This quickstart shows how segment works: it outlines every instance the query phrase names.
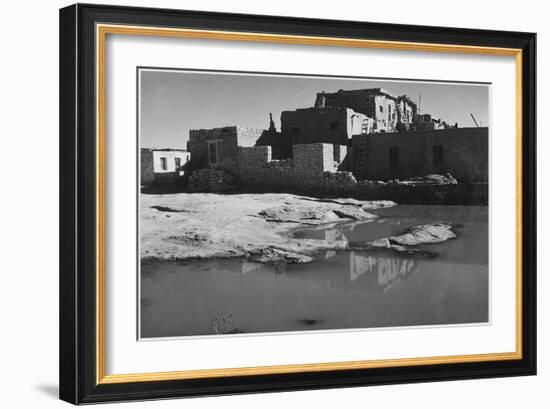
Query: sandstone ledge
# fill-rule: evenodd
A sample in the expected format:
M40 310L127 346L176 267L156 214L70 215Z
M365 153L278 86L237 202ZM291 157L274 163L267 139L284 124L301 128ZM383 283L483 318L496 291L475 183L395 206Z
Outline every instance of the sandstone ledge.
M141 260L164 260L183 261L197 259L240 257L259 262L279 262L301 263L311 261L315 252L330 249L348 249L348 243L344 240L333 241L291 238L290 232L305 226L344 222L355 220L368 221L377 217L364 210L395 205L393 202L383 201L374 202L351 199L319 199L288 194L252 194L224 195L201 193L180 193L161 195L140 195Z
M456 234L452 230L452 225L441 223L434 224L427 224L411 227L401 234L382 238L362 243L350 243L350 248L367 250L370 249L390 249L401 253L410 254L422 254L432 256L436 254L425 250L413 248L425 244L434 244L444 242L448 240L456 238Z

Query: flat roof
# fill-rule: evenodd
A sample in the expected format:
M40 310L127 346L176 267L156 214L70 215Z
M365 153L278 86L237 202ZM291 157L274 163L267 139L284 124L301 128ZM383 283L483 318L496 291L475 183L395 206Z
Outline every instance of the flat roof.
M173 151L184 152L188 152L187 149L179 148L141 148L142 151Z

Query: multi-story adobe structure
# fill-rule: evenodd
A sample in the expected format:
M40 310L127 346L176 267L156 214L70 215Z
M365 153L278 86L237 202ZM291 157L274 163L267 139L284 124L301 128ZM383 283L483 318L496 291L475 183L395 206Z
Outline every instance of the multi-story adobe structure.
M315 107L319 108L324 107L344 107L352 109L354 111L365 115L373 120L373 132L389 132L402 131L412 129L417 112L417 106L410 98L405 95L399 97L392 94L382 88L372 88L368 89L348 90L342 90L332 93L321 92L316 95Z
M350 146L354 135L368 134L374 132L374 121L365 115L357 112L350 108L340 107L310 107L281 112L281 130L277 132L271 119L269 130L264 131L255 146L272 146L273 159L284 159L292 157L293 150L294 145L318 143L333 144L335 155L339 155L339 146Z
M381 88L374 89L341 91L333 93L319 93L314 107L283 111L281 115L281 130L277 130L270 113L269 130L236 126L208 129L190 130L188 143L191 159L188 166L190 170L204 170L192 183L200 187L201 181L224 180L226 174L246 186L303 189L368 189L369 184L360 185L361 181L404 179L432 174L451 174L461 183L478 184L487 182L488 128L467 128L449 127L446 123L427 114L419 114L415 103L406 96L395 97Z
M197 185L216 185L212 179L218 180L218 184L223 184L225 179L235 179L226 177L228 174L237 178L243 185L262 187L288 187L317 188L322 185L325 177L325 172L336 172L347 155L347 140L345 145L322 143L316 143L296 144L292 146L292 159L275 160L272 155L273 147L269 145L259 145L255 143L266 132L260 129L237 126L229 126L221 128L190 130L188 146L191 155L190 170L200 170L205 171L204 183L201 183L199 175Z
M292 111L283 111L281 115L281 132L286 135L290 135L291 144L324 143L347 145L352 136L370 132L373 128L373 120L361 113L356 112L350 108L329 106L331 107L317 107L297 109Z

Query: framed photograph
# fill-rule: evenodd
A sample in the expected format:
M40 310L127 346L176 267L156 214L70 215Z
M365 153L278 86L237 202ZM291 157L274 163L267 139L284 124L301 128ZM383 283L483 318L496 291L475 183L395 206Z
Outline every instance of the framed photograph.
M536 307L535 76L536 34L528 33L92 5L74 5L60 10L60 235L60 398L73 404L118 401L526 375L536 374Z

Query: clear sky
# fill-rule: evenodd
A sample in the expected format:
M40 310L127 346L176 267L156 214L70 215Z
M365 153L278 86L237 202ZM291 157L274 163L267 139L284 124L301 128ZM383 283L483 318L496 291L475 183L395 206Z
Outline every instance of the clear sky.
M276 76L205 72L141 70L141 96L140 107L141 147L166 147L185 148L190 129L210 128L237 125L267 129L269 125L269 112L273 114L276 127L280 130L280 115L282 111L314 106L317 91L333 92L342 89L352 89L381 87L395 95L409 95L417 104L421 93L421 112L431 114L452 124L458 123L461 128L475 126L470 116L472 112L479 123L488 127L489 86L477 84L462 84L362 79Z

